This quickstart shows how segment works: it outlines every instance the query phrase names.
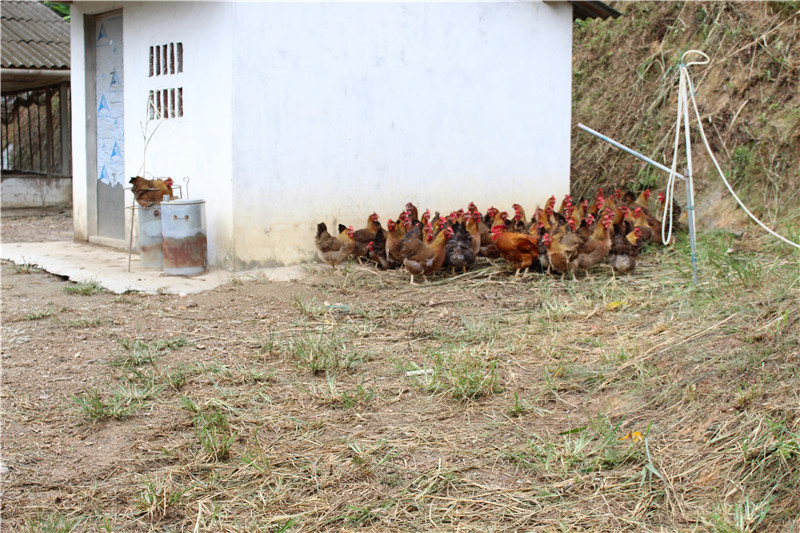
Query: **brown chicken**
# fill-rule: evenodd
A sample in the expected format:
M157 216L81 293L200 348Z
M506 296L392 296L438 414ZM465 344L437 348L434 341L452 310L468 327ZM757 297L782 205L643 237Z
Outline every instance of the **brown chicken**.
M419 220L421 226L424 228L430 223L431 215L430 210L426 209Z
M150 180L137 176L130 179L129 183L132 185L132 192L136 201L142 206L147 207L160 204L165 196L169 197L169 200L174 200L174 195L172 191L173 180L170 178L163 180Z
M612 243L611 235L609 231L609 227L611 223L611 216L608 215L603 217L596 226L594 231L589 237L577 250L575 257L571 260L570 269L573 272L589 270L593 266L602 262L609 253Z
M386 246L386 259L401 266L403 258L400 252L403 240L406 234L406 230L403 224L390 219L387 223Z
M563 215L566 215L566 211L568 207L572 207L573 206L572 199L571 195L567 194L562 201L560 206L557 212Z
M470 202L468 205L467 211L469 215L473 215L476 213L480 214L479 210L474 202Z
M496 212L491 222L492 239L494 242L494 228L497 226L504 226L507 228L512 227L508 219L508 213L504 211L500 212Z
M453 233L452 228L447 228L441 232L434 238L430 232L426 243L416 239L409 239L403 246L404 259L403 264L411 275L411 284L414 284L414 275L422 275L427 282L427 275L436 271L443 266L446 256L446 239L452 237Z
M353 251L355 244L352 227L344 229L336 238L329 233L325 222L318 223L317 234L315 240L316 245L320 259L329 264L335 269L338 265L347 260Z
M681 222L686 220L686 212L682 213L681 208L677 201L673 198L672 205L673 203L672 212L673 221L681 221ZM664 213L666 205L666 192L662 191L658 193L658 209L657 214L663 218L665 215ZM670 216L667 212L666 217Z
M660 242L660 233L658 236L654 227L648 223L648 219L641 207L637 207L632 214L635 226L641 228L644 242L650 242L655 243ZM660 231L660 226L657 227Z
M565 228L554 236L546 233L543 237L543 242L547 249L547 262L549 271L564 274L570 272L570 266L572 261L575 257L580 241L574 233L568 232Z
M600 189L593 203L589 208L589 212L597 218L599 212L601 212L604 207L605 201L606 201L602 189Z
M530 234L530 227L529 223L526 218L526 215L524 210L520 204L514 203L512 207L515 213L512 219L512 229L521 233L525 233Z
M578 218L582 219L589 214L590 214L589 209L590 203L588 199L584 199L579 202L577 209L576 214Z
M637 207L641 207L648 211L649 207L649 199L651 195L651 189L644 189L637 197L632 191L627 191L623 194L621 190L617 189L616 197L618 202L623 205L625 205L632 209Z
M631 211L627 206L623 205L618 207L618 211L614 216L611 223L615 226L618 226L622 224L622 222L628 215Z
M354 236L356 244L352 255L358 260L359 264L362 264L361 258L369 256L368 244L374 240L377 232L383 232L380 224L378 215L374 213L369 216L365 227L355 231Z
M367 224L364 229L366 229L374 234L379 231L383 231L381 224L379 220L379 217L377 213L372 213L368 218Z
M498 258L499 254L497 250L492 237L491 228L492 220L499 211L493 206L487 210L486 214L478 223L481 244L479 251L479 256L486 257L491 259Z
M408 202L405 207L405 213L407 217L412 221L412 225L416 225L419 221L418 214L418 210L416 206L412 202Z
M505 226L501 225L497 225L492 228L493 238L498 251L501 257L510 263L516 268L515 277L519 277L520 270L525 269L524 275L527 275L529 268L534 262L538 262L538 237L524 233L511 232L506 230Z
M645 189L634 202L635 206L641 207L646 210L649 210L649 199L651 195L651 189Z

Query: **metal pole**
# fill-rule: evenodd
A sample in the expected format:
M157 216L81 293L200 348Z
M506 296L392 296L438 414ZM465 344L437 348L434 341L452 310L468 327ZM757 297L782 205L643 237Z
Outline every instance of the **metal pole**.
M34 170L33 148L32 135L32 127L31 123L32 119L31 106L31 91L29 90L26 94L26 100L27 104L26 108L26 112L28 135L28 141L30 169Z
M14 170L22 170L24 165L23 158L23 150L21 127L21 120L22 106L19 102L20 96L23 93L17 93L15 96L15 102L13 107L16 111L17 127L17 133L15 147L15 151L18 155L17 165Z
M47 126L45 132L45 137L47 141L47 174L48 178L55 172L54 163L54 146L55 144L53 124L52 102L53 86L48 86L46 89L46 116Z
M44 166L44 159L42 140L41 115L41 107L39 103L41 92L38 88L35 93L35 105L37 113L37 122L36 120L37 132L38 147L39 157L39 165L37 169L38 170L42 171ZM47 175L49 178L49 171Z
M665 172L670 173L671 169L659 163L624 145L580 123L579 122L578 127L589 133L630 154ZM677 172L675 176L682 180L686 180L686 178Z
M69 83L64 83L59 86L59 130L61 138L60 147L61 145L61 175L68 176L72 176L71 155L71 119L70 114L71 106L69 105L70 95L70 88Z
M2 139L2 170L8 170L12 168L14 164L10 164L8 160L8 155L10 155L10 135L9 137L10 118L8 114L7 100L7 96L2 96L3 114L5 117L7 123L1 124L2 128L0 131L0 139Z
M688 89L687 87L686 72L684 68L681 73L682 78L680 86L681 94L684 104L684 128L686 149L687 167L688 178L686 182L687 206L687 216L689 227L690 247L693 281L695 286L698 286L696 244L694 217L693 192L693 172L691 148L690 134Z

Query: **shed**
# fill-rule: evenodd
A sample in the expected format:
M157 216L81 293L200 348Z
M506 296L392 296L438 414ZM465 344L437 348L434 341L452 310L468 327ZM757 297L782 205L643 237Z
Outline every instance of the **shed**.
M2 208L67 207L72 203L70 117L70 24L40 2L12 0L4 0L0 14L2 29L1 75L2 100L0 107L2 134Z
M73 80L74 184L75 238L124 247L131 223L128 181L132 176L188 178L190 198L204 200L210 266L235 270L303 262L315 257L314 235L317 223L362 225L376 211L384 224L409 202L446 213L474 201L482 210L494 205L507 209L515 202L531 207L569 191L572 17L616 16L603 2L524 1L502 2L307 3L303 2L73 2L72 7L72 66L86 75Z

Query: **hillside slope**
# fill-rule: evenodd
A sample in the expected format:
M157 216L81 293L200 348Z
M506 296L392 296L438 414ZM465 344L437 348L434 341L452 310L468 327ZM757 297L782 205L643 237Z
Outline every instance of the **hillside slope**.
M581 122L669 166L672 160L677 103L678 69L682 53L691 49L703 50L712 60L708 65L690 67L706 135L718 161L737 192L763 221L793 233L800 222L800 2L611 2L623 15L616 20L577 22L574 33L573 88L572 193L579 196L622 183L631 188L663 188L668 175L576 128ZM705 151L693 117L692 148L696 183L699 227L737 227L749 223L730 197ZM679 156L678 171L685 169L685 156ZM679 186L678 199L684 202L683 187Z

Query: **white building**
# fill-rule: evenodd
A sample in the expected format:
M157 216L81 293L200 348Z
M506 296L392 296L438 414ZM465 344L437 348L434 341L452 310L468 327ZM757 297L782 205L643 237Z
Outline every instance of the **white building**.
M189 196L205 201L209 262L214 267L236 269L302 262L313 258L316 223L363 225L371 212L378 212L382 222L397 216L407 201L445 213L474 201L481 210L493 205L506 209L516 202L531 210L551 195L561 196L569 191L572 17L611 16L618 14L601 2L552 2L530 1L450 3L160 2L77 2L72 3L73 202L76 238L126 247L131 199L123 188L134 175L171 176L179 185L189 175ZM151 96L159 105L151 121L148 102ZM145 150L145 135L153 137Z

